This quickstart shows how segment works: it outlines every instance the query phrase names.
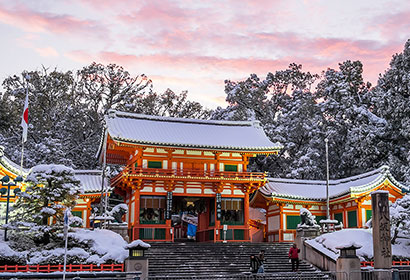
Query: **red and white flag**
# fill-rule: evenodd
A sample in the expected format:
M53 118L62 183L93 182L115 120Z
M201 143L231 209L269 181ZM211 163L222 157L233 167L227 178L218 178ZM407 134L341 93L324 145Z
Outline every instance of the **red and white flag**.
M23 129L23 134L22 139L23 143L26 142L27 138L28 124L28 90L26 96L25 100L23 113L22 118L21 125Z

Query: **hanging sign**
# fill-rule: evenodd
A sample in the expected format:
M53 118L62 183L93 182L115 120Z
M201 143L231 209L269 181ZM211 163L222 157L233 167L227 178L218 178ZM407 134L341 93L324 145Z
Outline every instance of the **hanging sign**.
M173 195L172 192L167 192L166 210L165 214L165 218L166 220L170 220L171 219L172 205L172 199Z
M221 206L221 195L222 194L218 193L216 195L216 208L217 220L221 220L222 215Z

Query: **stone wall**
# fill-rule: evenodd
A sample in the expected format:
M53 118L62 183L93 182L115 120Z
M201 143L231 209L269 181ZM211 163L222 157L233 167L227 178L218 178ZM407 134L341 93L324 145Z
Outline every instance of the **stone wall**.
M309 262L322 270L327 271L336 271L336 261L318 250L314 248L305 242L304 242L303 246L305 259Z

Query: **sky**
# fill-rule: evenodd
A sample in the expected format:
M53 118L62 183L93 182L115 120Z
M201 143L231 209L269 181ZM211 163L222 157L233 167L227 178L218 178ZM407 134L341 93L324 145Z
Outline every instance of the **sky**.
M348 60L360 60L364 64L364 79L375 85L379 74L386 70L393 54L401 52L406 41L410 36L410 1L402 0L253 0L217 0L213 1L199 0L60 0L12 1L0 0L0 33L2 37L0 48L0 80L23 71L40 69L44 67L63 71L80 69L94 62L105 64L114 63L122 66L133 75L146 74L153 82L154 90L160 93L169 88L178 93L186 90L190 100L194 100L209 108L225 107L224 80L245 80L252 72L265 79L267 73L286 69L290 63L303 64L303 70L318 74L329 68L338 68L338 63Z

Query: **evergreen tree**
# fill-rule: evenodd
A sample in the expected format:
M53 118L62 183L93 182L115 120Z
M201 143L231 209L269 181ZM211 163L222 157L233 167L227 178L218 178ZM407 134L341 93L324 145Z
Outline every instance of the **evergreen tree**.
M272 141L276 141L282 144L283 146L278 157L271 156L264 159L265 170L269 170L270 176L279 177L286 177L304 179L313 179L324 178L324 159L323 155L324 145L324 136L321 130L321 125L323 121L322 115L318 106L312 93L295 90L292 95L286 95L283 99L283 104L277 118L274 119L270 135Z
M392 244L395 244L397 239L400 235L403 237L409 237L410 233L410 195L406 194L403 198L399 199L394 203L390 206L390 211L392 240Z
M388 124L387 128L387 132L383 140L384 149L383 153L385 157L382 162L392 167L392 173L400 180L409 184L410 182L410 38L405 44L403 52L394 55L390 63L390 67L384 74L379 76L378 84L372 92L371 101L371 107L373 112L386 120Z
M17 241L23 236L31 240L37 244L48 244L51 238L56 238L56 234L61 231L64 216L63 212L65 208L70 208L74 206L81 191L79 183L74 176L74 171L70 168L60 165L40 165L33 167L26 180L27 186L25 191L20 193L11 213L11 220L10 227L16 230L13 238Z
M369 94L370 83L364 83L362 76L362 63L359 61L347 61L339 64L339 70L328 69L324 74L324 77L317 86L316 97L319 101L319 106L323 116L322 132L329 140L329 160L331 177L336 178L341 178L359 174L379 166L381 154L379 148L378 142L385 133L386 121L370 112L367 98Z
M50 71L46 68L36 71L26 71L21 74L8 77L3 83L4 92L0 94L0 140L9 158L15 162L19 162L21 154L21 129L20 124L26 89L29 91L29 127L28 140L25 144L24 166L29 167L39 164L55 163L77 168L89 169L96 168L97 162L95 157L102 133L104 113L109 109L116 109L130 112L166 116L200 118L207 118L211 112L205 109L197 102L187 100L187 92L176 94L170 90L160 95L151 91L151 81L144 76L132 76L120 66L112 64L106 66L94 63L73 74L71 71L63 72L56 70Z

